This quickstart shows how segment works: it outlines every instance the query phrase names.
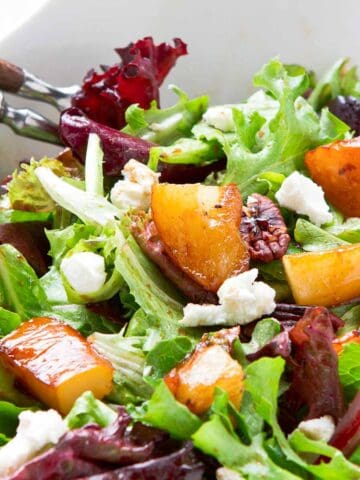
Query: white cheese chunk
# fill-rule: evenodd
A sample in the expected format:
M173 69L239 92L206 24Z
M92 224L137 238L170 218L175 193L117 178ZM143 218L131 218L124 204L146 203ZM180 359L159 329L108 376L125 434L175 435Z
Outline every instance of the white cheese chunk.
M333 418L329 415L326 415L319 418L309 420L301 422L298 426L298 429L306 436L310 439L315 440L322 441L328 443L332 437L335 430L335 426Z
M205 112L203 116L203 120L210 126L214 127L224 132L234 131L235 128L233 119L232 108L234 108L230 105L223 105L221 106L215 106L211 107Z
M244 477L239 473L233 470L226 467L221 467L216 470L216 479L219 480L244 480Z
M69 257L64 258L61 263L60 268L67 281L68 281L72 288L80 294L90 294L98 291L105 283L106 279L105 262L103 256L90 252L78 252Z
M139 208L144 210L148 210L150 206L151 196L151 190L154 184L158 183L159 174L153 171L145 165L133 159L126 163L122 172L124 179L117 182L113 187L110 193L111 202L120 209L129 208Z
M275 196L280 205L299 214L306 215L308 216L311 222L318 226L320 226L331 221L332 219L332 215L324 198L324 192L321 187L308 178L298 172L294 172L288 177L284 181Z
M189 304L184 307L184 316L181 322L182 325L192 327L199 326L222 325L244 325L264 315L271 314L275 308L275 291L271 287L264 283L255 281L258 274L258 269L253 269L230 278L225 281L218 291L219 305L203 305Z
M60 438L66 433L68 429L66 423L56 410L40 411L35 412L28 410L20 413L19 418L19 423L16 435L11 441L4 446L0 448L0 477L2 478L13 473L37 454L46 447L57 443Z

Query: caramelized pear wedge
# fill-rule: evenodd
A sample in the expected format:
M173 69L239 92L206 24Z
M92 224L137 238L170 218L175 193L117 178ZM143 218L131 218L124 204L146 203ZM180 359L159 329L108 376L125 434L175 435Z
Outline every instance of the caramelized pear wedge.
M249 268L249 254L245 243L239 231L241 218L242 206L241 196L235 184L220 187L197 184L176 185L163 183L154 186L152 192L151 206L153 218L160 237L164 244L166 252L175 264L179 267L191 278L210 291L216 292L226 279Z
M310 172L312 179L322 187L325 193L326 198L345 215L348 217L355 217L360 216L360 136L352 139L339 141L334 142L328 145L320 146L313 150L308 152L305 157L305 162Z
M3 363L18 380L24 386L36 397L46 405L55 409L64 415L68 413L74 402L83 392L90 390L99 399L110 393L112 386L113 368L110 363L99 355L85 338L70 326L56 320L44 317L39 317L24 323L0 341L0 358Z
M289 255L285 255L282 260L289 283L294 297L297 304L302 305L312 305L331 306L346 302L360 296L360 244L337 247L333 249L319 252L313 252Z
M244 373L240 364L230 356L234 340L239 336L240 330L238 326L230 329L224 329L214 334L205 334L201 339L194 352L165 376L164 381L177 400L185 405L194 413L200 415L206 412L212 404L216 386L227 392L230 400L236 408L240 407L244 389Z

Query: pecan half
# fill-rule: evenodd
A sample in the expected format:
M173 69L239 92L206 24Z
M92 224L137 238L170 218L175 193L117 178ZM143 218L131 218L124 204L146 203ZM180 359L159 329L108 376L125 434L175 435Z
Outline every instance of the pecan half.
M242 219L241 221L240 230L243 238L247 243L251 259L268 263L275 259L279 259L286 253L290 240L286 225L279 209L268 197L255 193L248 197L247 205L243 207Z

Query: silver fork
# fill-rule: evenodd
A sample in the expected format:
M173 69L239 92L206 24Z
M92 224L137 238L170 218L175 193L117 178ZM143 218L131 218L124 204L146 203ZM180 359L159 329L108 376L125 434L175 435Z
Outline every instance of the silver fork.
M66 87L55 87L46 82L29 72L5 60L0 59L0 122L9 126L16 134L43 141L56 144L62 144L58 135L58 125L45 117L30 109L17 109L10 106L5 100L3 92L11 93L23 97L47 103L53 106L58 110L61 111L70 106L72 96L76 94L81 88L77 85Z
M8 126L17 134L26 137L51 143L61 145L63 145L58 135L58 125L47 118L27 108L21 109L17 109L10 106L5 101L3 93L0 90L0 121Z

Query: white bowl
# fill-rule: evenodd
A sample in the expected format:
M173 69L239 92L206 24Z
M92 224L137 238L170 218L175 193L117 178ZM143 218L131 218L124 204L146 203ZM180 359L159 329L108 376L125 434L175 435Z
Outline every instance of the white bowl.
M360 62L358 39L360 4L357 0L303 0L299 2L284 0L225 0L221 2L212 0L47 0L35 0L34 9L42 7L35 13L28 9L29 18L26 22L23 14L17 24L17 29L7 28L8 35L0 39L0 56L18 64L54 84L64 85L78 83L90 67L115 62L118 56L112 51L114 47L121 46L146 35L153 35L157 41L170 40L178 35L189 45L189 55L180 59L166 82L175 83L192 95L208 93L212 103L240 101L250 93L252 75L272 56L278 55L286 62L299 63L321 72L341 56L351 56L355 64ZM19 161L32 155L36 157L56 152L58 148L16 136L7 127L0 124L0 174L4 175L13 169ZM56 119L56 113L50 107L8 95L7 100L13 105L34 108ZM171 98L164 84L163 91L163 104L171 103ZM1 15L3 20L9 12L8 2L3 2ZM26 0L15 0L22 15L21 5L31 3Z

